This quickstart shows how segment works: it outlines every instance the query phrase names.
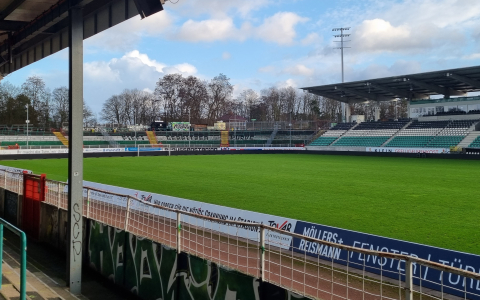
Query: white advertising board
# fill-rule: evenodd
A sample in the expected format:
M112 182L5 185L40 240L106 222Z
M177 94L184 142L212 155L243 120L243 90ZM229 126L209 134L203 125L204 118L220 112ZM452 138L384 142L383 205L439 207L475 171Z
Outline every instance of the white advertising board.
M11 167L0 165L0 171L5 171L18 174L23 174L25 172L29 174L30 174L34 173L30 170L23 169Z
M110 152L125 152L127 151L126 148L84 148L83 151L85 153L93 153Z
M416 153L437 154L448 154L450 153L450 149L444 148L406 148L374 147L367 147L365 152L380 152L401 153Z
M68 149L11 149L9 150L0 150L0 155L7 155L26 154L49 154L64 153L68 153Z
M296 224L296 220L238 209L216 205L185 199L158 194L141 191L92 182L84 181L84 187L90 187L119 194L133 196L147 202L170 208L193 213L224 220L239 221L249 223L263 224L276 227L290 232L294 231ZM183 215L181 220L196 226L196 224L210 229L254 240L259 240L259 232L258 227L252 226L238 227L228 226L219 222L209 222L199 219ZM91 191L90 194L91 199L108 203L124 207L127 205L127 198L103 193L99 192ZM292 239L290 236L269 232L265 238L267 243L285 249L289 249ZM148 212L157 215L165 216L174 219L176 215L156 208L150 207ZM130 209L137 210L146 210L144 204L134 200ZM84 197L87 197L87 189L84 189Z

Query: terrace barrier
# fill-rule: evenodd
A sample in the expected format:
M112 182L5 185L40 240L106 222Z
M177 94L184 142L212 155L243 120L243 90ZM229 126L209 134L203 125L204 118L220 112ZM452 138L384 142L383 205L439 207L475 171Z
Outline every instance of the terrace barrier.
M284 288L298 295L288 299L305 297L313 299L391 299L407 300L420 299L480 299L480 275L470 271L412 256L353 247L287 231L281 226L274 227L263 224L236 221L220 216L216 218L183 210L154 204L132 196L90 187L84 187L83 214L91 223L90 235L106 233L110 249L117 249L113 245L121 234L129 234L123 247L138 248L137 244L149 241L163 245L159 255L157 245L157 258L175 252L177 257L188 255L189 264L197 258L208 262L210 275L214 274L213 264L247 275L261 285L265 283ZM47 180L47 191L44 203L53 208L67 210L67 193L66 182ZM151 274L142 262L151 254L141 246L134 256L138 256L140 279ZM15 176L0 170L0 186L7 176ZM127 254L116 250L115 257ZM293 243L293 239L301 239L303 243ZM430 278L433 271L437 277L434 281ZM362 257L361 263L351 257ZM308 256L304 248L311 250ZM196 284L192 280L189 286ZM159 270L162 265L157 262ZM111 228L105 231L104 226ZM113 271L113 276L119 275Z

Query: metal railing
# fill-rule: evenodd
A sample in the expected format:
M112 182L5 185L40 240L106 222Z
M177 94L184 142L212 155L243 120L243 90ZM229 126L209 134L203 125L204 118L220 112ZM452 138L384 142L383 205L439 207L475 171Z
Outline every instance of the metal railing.
M10 191L17 194L22 195L23 195L23 174L19 173L15 173L3 170L0 170L0 188L2 188Z
M4 227L6 228L15 234L20 237L20 249L21 253L20 270L20 300L26 300L26 287L27 281L26 277L27 259L26 253L27 249L27 241L25 233L16 227L4 220L0 218L0 290L2 286L2 277L3 271L2 267L3 257L3 233Z
M331 242L287 231L262 224L243 222L209 217L205 212L199 211L192 212L180 207L168 207L143 201L132 196L124 195L85 186L84 191L83 215L88 218L168 246L236 270L290 290L297 294L316 299L397 299L401 300L426 299L480 299L480 275L476 273L412 256L359 248ZM45 203L65 210L68 206L66 184L62 182L47 180L48 186ZM295 244L293 240L302 240Z

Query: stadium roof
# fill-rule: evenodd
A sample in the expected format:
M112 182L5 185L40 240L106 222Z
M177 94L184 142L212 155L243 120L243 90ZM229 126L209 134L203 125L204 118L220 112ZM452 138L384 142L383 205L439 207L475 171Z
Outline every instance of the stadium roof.
M301 88L304 90L317 95L347 103L360 103L368 101L389 101L400 98L415 99L425 99L432 95L444 95L445 99L451 96L466 96L468 92L476 92L480 91L480 66L462 68L415 74L382 78L352 82Z
M0 74L5 75L68 47L69 34L68 29L69 18L68 11L71 7L81 7L83 11L84 27L84 39L94 35L139 14L144 18L163 9L164 0L40 0L0 0Z

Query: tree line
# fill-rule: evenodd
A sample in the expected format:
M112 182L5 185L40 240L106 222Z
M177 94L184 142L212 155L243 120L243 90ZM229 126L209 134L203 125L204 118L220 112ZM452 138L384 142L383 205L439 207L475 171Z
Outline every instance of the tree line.
M135 89L131 90L127 89L120 94L112 96L104 102L101 114L103 120L110 123L130 125L139 124L149 124L152 120L175 121L189 121L194 124L206 124L211 125L221 117L227 114L237 115L249 120L274 122L275 121L321 120L335 122L341 122L341 106L340 102L296 89L292 87L271 87L257 92L251 89L245 89L234 98L234 88L227 75L221 74L210 80L203 80L194 76L185 77L180 74L170 74L158 79L154 93ZM403 100L396 102L380 102L380 114L382 119L390 119L406 117L407 101ZM371 120L374 115L374 106L367 103L350 105L351 113L365 115ZM397 106L397 115L395 115L395 106Z
M69 89L64 86L58 87L51 91L47 88L43 79L38 76L29 76L21 86L16 86L6 82L0 83L0 124L5 125L25 125L27 118L27 110L28 112L28 118L32 126L39 127L45 129L55 128L58 129L68 123L69 107ZM84 103L83 112L83 118L86 126L95 126L97 121L91 109Z
M159 78L153 92L131 89L126 89L121 93L110 97L104 101L100 114L101 120L97 120L91 109L84 103L84 124L88 127L96 127L98 121L122 125L149 124L154 120L175 121L189 121L194 124L206 124L211 125L226 114L237 115L249 120L272 122L281 121L320 120L330 122L341 122L341 102L315 95L292 87L281 88L273 86L258 92L248 88L234 96L234 87L227 75L221 74L209 80L204 80L194 76L185 77L180 74L170 74ZM68 122L69 104L69 89L63 85L50 91L41 77L31 76L19 87L6 82L0 83L0 124L25 124L28 109L30 123L37 127L50 128L60 128ZM401 100L397 102L380 102L380 115L382 119L402 118L407 116L407 100ZM374 119L374 106L367 103L350 105L351 114L366 115L366 119Z

